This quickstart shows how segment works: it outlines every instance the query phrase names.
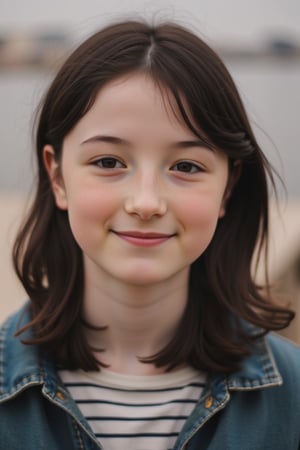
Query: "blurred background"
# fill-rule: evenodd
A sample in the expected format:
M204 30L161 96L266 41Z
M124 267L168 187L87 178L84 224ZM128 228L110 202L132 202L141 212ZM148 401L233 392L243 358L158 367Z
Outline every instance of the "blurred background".
M234 78L261 146L283 179L286 187L286 192L278 182L280 200L278 209L272 200L271 218L270 276L277 292L282 298L290 300L294 309L300 310L300 137L300 0L253 0L247 3L236 0L175 0L171 1L157 0L148 1L138 0L89 0L74 2L69 0L45 2L34 0L19 2L15 0L0 0L0 216L0 284L2 291L0 306L0 321L23 302L26 297L13 272L10 258L11 244L18 225L22 217L31 188L34 183L35 170L32 139L33 116L43 92L66 56L78 43L101 26L121 18L144 18L152 20L174 20L189 27L200 35L220 54ZM300 343L300 322L299 317L284 334Z

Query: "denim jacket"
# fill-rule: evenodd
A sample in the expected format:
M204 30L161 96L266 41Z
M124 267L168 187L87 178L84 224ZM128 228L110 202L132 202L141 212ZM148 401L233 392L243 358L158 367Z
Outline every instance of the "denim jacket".
M300 348L274 335L270 335L259 341L253 354L244 360L242 368L239 372L226 376L216 375L210 376L205 389L197 405L185 424L173 449L176 450L300 450ZM55 366L51 360L41 355L36 347L23 345L18 338L13 337L16 330L29 320L28 312L23 309L6 321L0 330L0 450L98 450L102 448L82 414L57 375Z

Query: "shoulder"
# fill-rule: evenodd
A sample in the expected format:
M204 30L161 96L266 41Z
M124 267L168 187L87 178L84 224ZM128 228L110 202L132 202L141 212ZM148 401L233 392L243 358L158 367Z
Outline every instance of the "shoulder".
M23 306L18 310L7 317L0 325L0 332L3 336L3 334L7 334L7 332L9 332L14 334L17 330L19 328L25 325L30 319L29 302L25 302Z
M4 321L0 327L0 373L2 373L2 379L0 376L0 385L4 378L14 372L14 369L19 365L21 366L20 361L23 361L23 355L25 356L34 351L22 343L22 338L29 338L31 331L26 331L22 333L22 337L17 337L15 333L30 321L30 312L28 307L28 303L25 303L21 309L11 315Z
M283 379L283 383L288 380L299 387L300 373L300 347L296 344L292 342L287 339L273 333L270 333L266 338L267 343L270 348L279 371Z
M19 311L8 316L0 325L0 340L2 345L0 346L1 352L4 348L4 343L6 344L9 339L14 336L14 334L17 330L17 325L19 321L18 319L19 317Z
M267 342L269 345L274 356L276 362L279 367L283 369L296 370L300 375L300 346L293 342L285 338L275 334L271 332L266 338Z

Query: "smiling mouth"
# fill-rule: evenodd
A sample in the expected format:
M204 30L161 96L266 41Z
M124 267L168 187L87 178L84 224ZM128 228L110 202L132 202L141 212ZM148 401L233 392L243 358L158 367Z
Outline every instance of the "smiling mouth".
M121 232L110 230L121 239L131 244L138 246L144 247L148 247L157 246L165 242L171 238L175 236L175 234L166 234L154 232L127 231Z

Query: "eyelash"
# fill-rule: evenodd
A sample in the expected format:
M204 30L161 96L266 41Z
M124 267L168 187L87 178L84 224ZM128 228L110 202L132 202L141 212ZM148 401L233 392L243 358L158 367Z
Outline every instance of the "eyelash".
M126 165L118 159L114 157L103 157L93 161L93 164L97 166L102 169L106 169L110 170L115 169L126 168ZM201 166L189 161L184 161L184 160L177 163L171 167L171 170L186 173L192 174L194 173L203 172L204 170ZM105 166L105 163L109 165ZM175 169L177 166L177 170ZM181 166L181 171L180 169Z

